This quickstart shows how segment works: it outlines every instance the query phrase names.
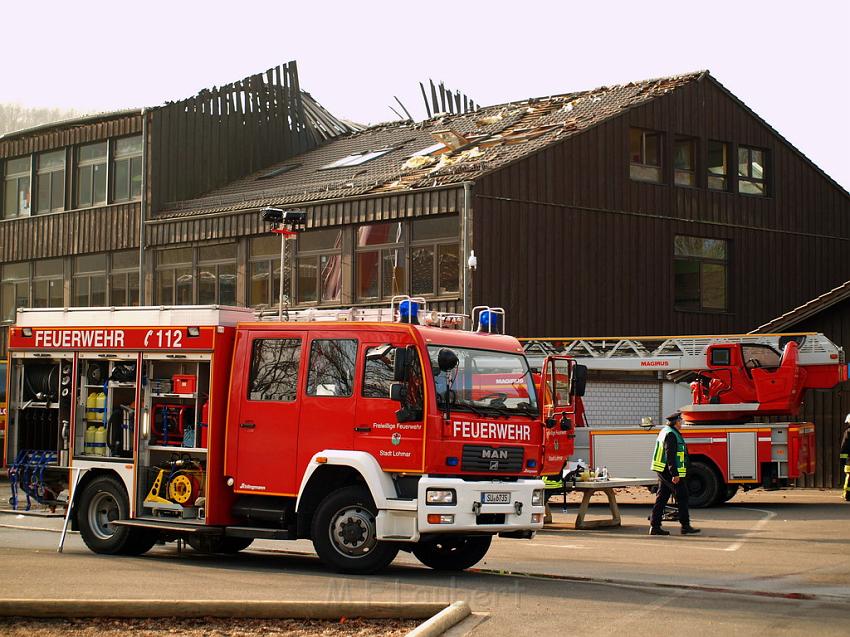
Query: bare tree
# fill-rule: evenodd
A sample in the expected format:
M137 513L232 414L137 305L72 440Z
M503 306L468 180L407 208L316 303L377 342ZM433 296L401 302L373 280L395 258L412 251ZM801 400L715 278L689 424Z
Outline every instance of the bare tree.
M31 108L13 103L0 104L0 134L23 129L38 125L80 116L81 112L71 109L65 110L57 108Z

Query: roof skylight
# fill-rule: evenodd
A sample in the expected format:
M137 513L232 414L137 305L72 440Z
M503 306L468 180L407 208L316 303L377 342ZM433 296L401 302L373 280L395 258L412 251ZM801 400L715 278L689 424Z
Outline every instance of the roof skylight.
M334 161L321 167L320 170L324 170L361 165L384 155L394 149L392 148L384 148L384 149L364 151L359 153L354 153Z

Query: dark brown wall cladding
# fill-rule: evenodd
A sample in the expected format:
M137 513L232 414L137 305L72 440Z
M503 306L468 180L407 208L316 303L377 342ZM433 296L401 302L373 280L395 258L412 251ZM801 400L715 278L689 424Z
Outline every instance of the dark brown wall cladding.
M295 63L291 62L231 84L203 91L194 97L157 108L151 112L151 207L155 212L166 202L189 199L282 159L306 151L320 142L305 116Z
M140 133L142 128L142 121L141 114L117 117L98 122L76 124L59 129L41 128L28 134L6 140L0 140L0 159L17 157L17 156L101 140Z
M850 197L711 79L688 85L480 179L475 186L473 244L480 265L474 276L474 302L506 306L513 332L520 336L576 336L723 333L747 331L850 279ZM674 310L673 243L676 234L728 240L728 311L715 313ZM674 135L698 137L697 188L674 186L671 162L664 160L662 185L630 180L628 155L630 126L663 132L665 158L672 157ZM705 168L707 139L768 149L769 197L707 190Z
M125 249L138 247L140 202L118 204L90 209L63 212L11 220L0 223L0 262L10 262Z
M303 206L307 210L311 228L319 227L372 222L462 211L463 205L463 188L450 188L449 189L409 192L371 198L363 198L346 201L336 201ZM259 209L248 212L223 213L196 217L191 216L170 220L153 220L148 222L146 239L147 245L158 246L212 239L226 239L268 233L268 224L262 221Z

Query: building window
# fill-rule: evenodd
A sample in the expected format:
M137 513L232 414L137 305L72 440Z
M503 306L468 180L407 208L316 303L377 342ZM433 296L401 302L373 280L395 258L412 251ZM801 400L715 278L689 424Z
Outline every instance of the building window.
M73 289L72 294L74 307L103 307L107 305L106 293L107 289L107 254L96 254L75 257L74 262Z
M296 261L296 285L298 303L315 303L336 302L340 300L342 283L341 260L341 247L342 231L338 229L324 229L300 233L297 240L298 250Z
M454 215L413 220L411 227L410 259L411 267L410 291L412 295L445 295L459 292L460 287L459 248L459 230L458 217Z
M76 206L81 208L94 206L106 203L107 195L107 143L103 142L78 147L77 152L76 186L77 192Z
M632 128L630 132L630 177L635 180L657 183L662 183L662 136L659 132L643 130Z
M674 184L681 186L685 186L696 187L696 151L697 143L695 139L691 138L677 138L674 142Z
M251 238L249 245L249 268L248 305L257 308L277 306L279 299L280 271L280 257L281 239L275 235Z
M188 305L193 303L194 278L193 271L193 248L175 248L157 251L156 286L157 303L164 305Z
M675 308L685 310L710 311L723 311L727 309L727 280L728 250L727 241L687 236L675 236L674 252Z
M370 300L386 298L405 293L407 287L405 279L404 239L403 235L404 227L400 221L362 226L357 229L356 278L356 295L358 300Z
M111 258L111 267L109 281L109 304L115 306L139 306L139 252L135 250L128 250L112 253Z
M354 153L334 161L321 167L319 170L325 170L348 167L358 166L373 160L390 152L394 148L386 148L378 150L373 150Z
M709 189L725 191L728 190L728 144L716 141L708 141L708 150L707 183Z
M36 164L36 214L63 210L65 206L65 150L61 150L38 154Z
M27 156L5 161L3 218L7 219L22 216L30 216L31 189L31 156Z
M64 277L63 260L61 259L41 260L35 261L32 285L32 308L60 308L64 306Z
M237 247L235 243L228 244L200 247L198 253L198 303L202 305L219 305L236 306L236 271Z
M30 306L30 263L15 263L4 265L0 271L0 305L2 309L2 321L14 321L17 308Z
M748 147L738 146L738 192L743 194L760 195L762 196L766 194L766 151Z
M113 193L112 200L116 202L135 200L141 198L142 174L142 151L143 143L141 135L115 140L112 167L112 183Z

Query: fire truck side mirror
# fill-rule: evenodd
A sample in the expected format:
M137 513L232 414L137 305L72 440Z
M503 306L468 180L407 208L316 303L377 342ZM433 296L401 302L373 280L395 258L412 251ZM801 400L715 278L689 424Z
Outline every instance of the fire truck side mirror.
M393 380L397 382L403 382L407 380L407 371L415 355L415 348L407 347L397 347L395 353L393 372Z
M406 400L407 396L407 388L404 382L395 382L390 385L390 398L391 400L399 402L403 404Z
M576 364L573 371L572 395L581 397L585 395L587 376L587 366Z

